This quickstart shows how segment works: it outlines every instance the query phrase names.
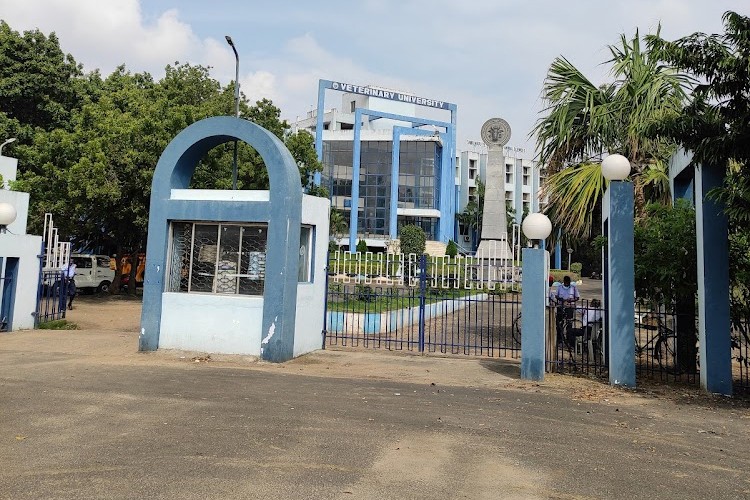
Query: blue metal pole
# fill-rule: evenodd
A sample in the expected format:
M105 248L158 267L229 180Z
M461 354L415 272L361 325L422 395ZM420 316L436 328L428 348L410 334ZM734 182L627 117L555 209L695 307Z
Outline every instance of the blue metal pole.
M541 381L544 379L545 365L545 299L547 287L547 279L545 275L547 252L541 248L524 248L522 252L523 258L522 330L521 351L521 379Z

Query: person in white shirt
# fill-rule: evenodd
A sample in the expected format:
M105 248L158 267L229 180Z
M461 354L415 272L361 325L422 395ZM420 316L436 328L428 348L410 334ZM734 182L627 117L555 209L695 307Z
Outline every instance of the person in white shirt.
M601 302L597 299L592 299L588 307L581 310L581 321L582 327L571 329L568 333L568 344L573 345L576 337L584 337L584 339L589 339L592 334L592 330L597 323L601 323L602 317Z
M564 276L563 283L557 286L556 292L550 292L550 303L557 306L555 320L556 320L557 340L558 344L564 342L566 338L566 333L570 333L575 312L575 303L581 298L576 286L572 284L569 276ZM570 320L565 328L566 319ZM566 329L567 332L562 331Z
M76 265L73 261L70 261L68 265L63 269L64 276L66 281L66 289L68 296L68 309L71 310L73 309L72 305L74 299L76 295L76 285L75 281ZM62 305L64 308L64 303Z

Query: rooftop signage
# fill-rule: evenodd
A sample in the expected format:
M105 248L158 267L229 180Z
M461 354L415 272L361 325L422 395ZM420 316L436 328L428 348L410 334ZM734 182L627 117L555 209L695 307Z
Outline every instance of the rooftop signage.
M330 82L330 88L334 90L362 95L408 103L429 107L448 110L456 106L451 103L434 99L421 97L395 91L368 86L362 86L354 84L342 82Z

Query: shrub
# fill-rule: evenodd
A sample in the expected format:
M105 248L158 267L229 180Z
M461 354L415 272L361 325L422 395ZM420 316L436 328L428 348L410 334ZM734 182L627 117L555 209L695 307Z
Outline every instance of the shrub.
M580 275L582 270L582 263L579 262L575 262L570 265L570 268L571 272Z
M399 235L401 252L406 255L413 254L421 255L424 253L426 245L426 235L420 226L412 225L406 225L401 228Z
M356 251L359 253L364 253L368 251L368 249L365 241L363 240L359 240L356 246Z
M456 244L453 240L449 240L449 241L446 247L445 254L450 257L454 257L458 254L458 249Z
M335 240L330 240L328 244L328 249L329 253L334 253L339 250L339 247Z

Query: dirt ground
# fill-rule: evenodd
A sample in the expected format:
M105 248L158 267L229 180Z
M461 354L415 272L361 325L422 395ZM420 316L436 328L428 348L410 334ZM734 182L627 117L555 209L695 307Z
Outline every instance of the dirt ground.
M265 363L252 356L209 354L200 352L167 350L140 354L137 349L141 310L141 299L122 295L108 296L85 295L78 298L73 311L68 311L67 319L77 325L80 330L68 338L69 349L79 349L84 342L89 356L108 358L108 362L120 364L167 363L210 363L215 366L294 372L309 375L342 378L360 378L458 386L468 386L495 389L517 389L525 391L544 392L566 395L575 400L598 402L615 405L620 404L646 405L651 398L665 399L679 403L696 403L705 406L750 409L750 395L742 394L729 398L708 394L696 386L639 381L638 389L627 389L609 386L606 382L592 377L547 373L542 384L520 380L520 360L514 359L458 355L426 354L378 349L328 347L282 364ZM91 342L90 335L107 339L106 343ZM61 332L49 332L53 335L65 335ZM36 335L49 335L37 331ZM386 361L389 369L383 370ZM597 293L588 288L587 293Z
M250 357L163 350L144 353L137 352L141 304L137 298L81 296L67 316L80 330L36 330L1 335L0 343L0 498L359 498L367 500L457 498L748 498L750 491L748 448L750 441L750 406L747 399L710 396L693 387L653 385L631 390L612 387L597 379L550 374L540 383L520 380L518 360L390 352L385 350L321 350L284 363L272 364Z

